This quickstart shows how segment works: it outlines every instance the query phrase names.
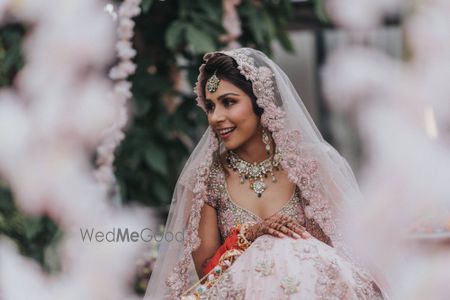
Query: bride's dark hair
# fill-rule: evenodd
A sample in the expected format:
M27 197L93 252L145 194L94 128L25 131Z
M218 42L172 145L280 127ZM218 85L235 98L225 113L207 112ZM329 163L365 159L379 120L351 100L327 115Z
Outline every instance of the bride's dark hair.
M223 79L228 81L239 88L247 94L251 98L253 110L256 115L260 117L264 110L257 105L256 101L256 97L253 92L252 85L251 81L247 80L239 71L238 66L236 62L232 57L221 54L219 54L209 59L205 65L204 72L204 78L201 83L201 87L203 92L204 93L207 80L215 73L219 79Z

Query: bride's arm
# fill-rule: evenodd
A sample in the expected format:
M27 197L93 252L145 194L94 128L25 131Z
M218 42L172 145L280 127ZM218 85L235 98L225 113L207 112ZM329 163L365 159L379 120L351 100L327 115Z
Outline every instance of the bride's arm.
M196 270L199 277L202 277L202 270L206 265L208 261L215 253L220 246L220 233L218 227L217 216L216 209L209 205L205 203L201 211L201 217L198 231L199 237L201 241L199 248L192 253L193 258Z

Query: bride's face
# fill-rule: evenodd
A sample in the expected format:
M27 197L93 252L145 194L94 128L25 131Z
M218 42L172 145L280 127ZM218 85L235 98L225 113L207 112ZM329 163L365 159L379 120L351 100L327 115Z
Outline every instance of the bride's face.
M226 149L231 150L235 150L254 140L258 135L260 119L254 112L250 96L236 86L229 82L222 79L217 90L211 94L206 88L205 93L205 104L207 112L208 122L212 128L222 140Z

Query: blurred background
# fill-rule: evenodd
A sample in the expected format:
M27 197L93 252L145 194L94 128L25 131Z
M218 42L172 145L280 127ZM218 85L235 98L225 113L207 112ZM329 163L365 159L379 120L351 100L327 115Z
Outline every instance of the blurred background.
M363 32L350 32L333 22L323 0L298 1L280 0L225 0L221 1L199 0L194 1L176 0L141 0L141 14L135 18L133 45L137 52L134 61L137 67L135 74L130 78L132 85L132 101L128 103L129 121L126 126L125 138L117 149L114 168L117 179L117 188L113 192L115 201L122 205L137 203L150 207L162 230L171 201L172 191L183 165L207 126L206 117L201 109L197 107L193 92L203 54L211 51L242 46L256 48L266 53L287 73L324 137L329 142L349 161L356 174L360 173L362 149L354 115L347 110L332 110L325 96L322 71L332 53L341 46L356 44L376 49L393 59L401 61L409 58L411 54L406 42L403 20L404 11L397 11L382 16L378 26ZM35 260L48 271L57 270L56 249L62 232L48 216L30 217L18 210L7 182L0 179L0 234L9 237L17 243L22 254ZM16 76L26 62L21 49L24 38L33 30L32 26L17 21L4 24L0 29L0 83L2 87L14 86ZM138 262L135 289L140 294L144 293L158 245L153 245L149 255ZM117 17L117 8L121 2L104 2L104 13L109 15L114 21Z

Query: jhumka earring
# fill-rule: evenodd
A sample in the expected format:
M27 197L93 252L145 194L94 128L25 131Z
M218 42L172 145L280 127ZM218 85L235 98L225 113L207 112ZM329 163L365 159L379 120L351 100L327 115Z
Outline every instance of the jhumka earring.
M213 75L207 80L206 86L207 90L211 93L214 93L218 88L220 83L220 79L216 76L216 70Z
M262 130L262 140L265 146L266 154L267 159L269 159L271 155L271 140L269 136L268 132L264 127ZM273 173L271 173L272 178L272 182L274 182L274 184L277 180ZM275 153L274 156L276 155L275 159L278 161L278 153Z
M271 151L270 143L270 139L266 129L263 128L262 131L262 140L265 146L266 153L266 157L269 158L270 156L270 149Z

